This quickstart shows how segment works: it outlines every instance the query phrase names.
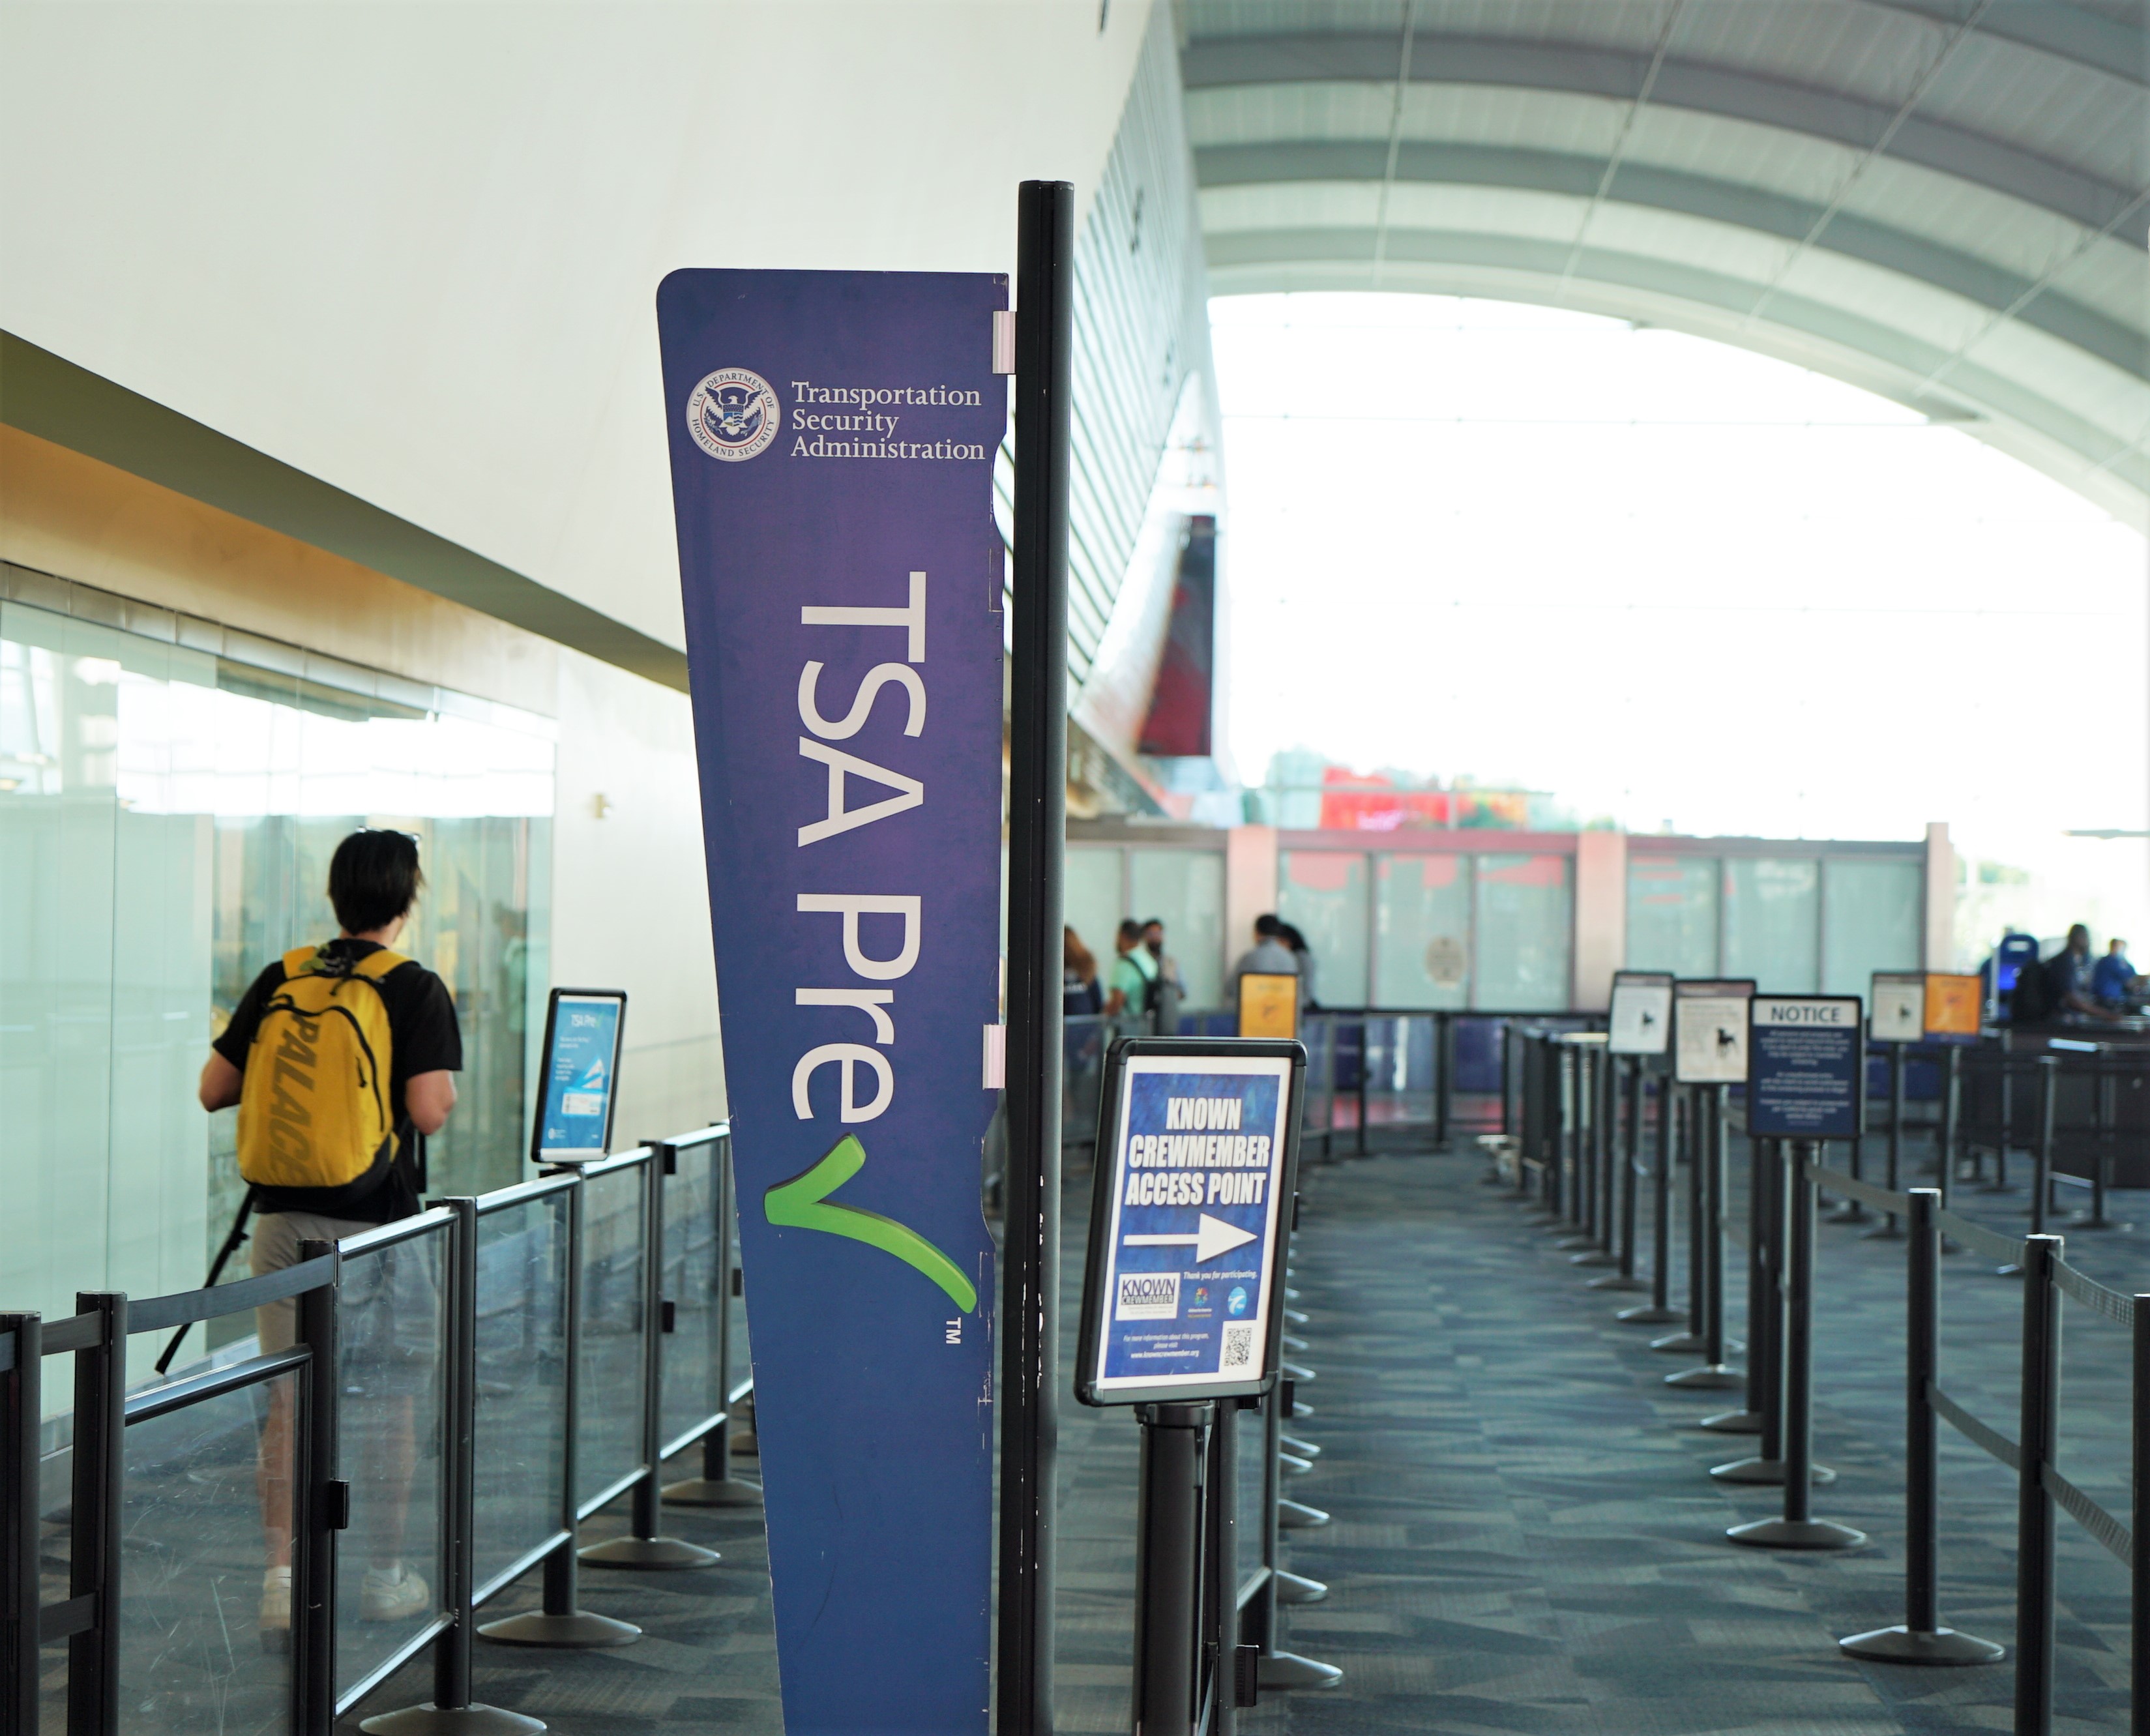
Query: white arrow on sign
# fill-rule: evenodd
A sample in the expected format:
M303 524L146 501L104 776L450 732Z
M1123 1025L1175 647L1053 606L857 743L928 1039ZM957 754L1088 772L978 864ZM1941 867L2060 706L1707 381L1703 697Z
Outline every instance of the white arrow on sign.
M1123 1238L1127 1246L1163 1246L1191 1245L1196 1249L1196 1264L1206 1263L1230 1250L1258 1239L1255 1232L1245 1230L1205 1213L1199 1215L1198 1234L1132 1234Z

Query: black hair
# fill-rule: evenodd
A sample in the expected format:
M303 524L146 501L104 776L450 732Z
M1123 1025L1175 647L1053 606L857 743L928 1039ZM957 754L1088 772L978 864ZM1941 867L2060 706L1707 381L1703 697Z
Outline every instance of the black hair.
M336 847L330 867L326 893L344 931L356 935L376 931L409 912L424 884L415 837L391 830L364 829L347 835Z
M1286 923L1279 923L1279 935L1289 950L1300 953L1307 952L1310 950L1302 932L1295 926Z
M1265 937L1276 936L1282 933L1284 926L1278 916L1273 913L1268 913L1257 916L1254 925L1254 932L1259 936Z
M1118 924L1117 933L1119 939L1129 941L1139 941L1142 932L1142 925L1132 918L1123 918Z

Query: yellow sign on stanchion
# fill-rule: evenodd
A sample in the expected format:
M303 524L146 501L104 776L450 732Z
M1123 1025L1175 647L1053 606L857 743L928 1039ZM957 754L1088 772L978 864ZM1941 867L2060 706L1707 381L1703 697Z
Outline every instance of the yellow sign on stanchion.
M1979 1035L1983 1003L1983 982L1977 975L1928 972L1925 978L1924 1009L1925 1035L1930 1039L1958 1042L1975 1042Z
M1298 1037L1299 980L1295 975L1248 972L1239 977L1238 1037L1294 1040Z

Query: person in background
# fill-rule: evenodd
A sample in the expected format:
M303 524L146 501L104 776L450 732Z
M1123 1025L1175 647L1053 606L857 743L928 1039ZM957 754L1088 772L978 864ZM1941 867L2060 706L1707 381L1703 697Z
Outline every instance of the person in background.
M1161 918L1149 918L1142 927L1143 946L1158 967L1153 986L1154 1031L1158 1035L1174 1035L1178 1032L1178 1011L1184 1000L1184 987L1178 961L1165 951L1165 926Z
M1305 1010L1318 1009L1318 1000L1315 961L1304 935L1295 925L1281 924L1281 939L1295 956L1301 987L1301 1005Z
M1096 1016L1102 1008L1102 992L1098 983L1097 961L1072 926L1063 926L1063 1015L1067 1017Z
M396 830L361 830L344 838L331 857L326 892L341 931L319 947L300 947L265 969L245 993L201 1073L198 1098L206 1111L239 1106L241 1171L248 1173L250 1150L301 1167L330 1146L329 1128L346 1124L348 1105L329 1098L346 1074L323 1066L300 1073L333 1021L295 1010L300 996L331 984L334 1007L353 1009L352 1027L385 1022L388 1052L386 1103L374 1098L386 1135L355 1178L332 1186L250 1184L255 1218L250 1259L255 1276L297 1264L302 1240L336 1240L416 1214L421 1208L420 1140L443 1128L455 1105L462 1055L457 1013L444 982L424 966L388 951L404 928L423 884L416 839ZM347 1378L360 1386L344 1400L348 1429L362 1437L356 1468L373 1491L358 1615L364 1620L404 1620L433 1607L429 1586L403 1559L404 1522L416 1461L416 1401L432 1384L432 1319L438 1303L418 1249L399 1245L346 1269L341 1330ZM282 1381L270 1383L258 1471L269 1557L258 1623L265 1647L289 1646L291 1587L291 1393ZM262 1353L287 1350L295 1342L296 1299L285 1298L255 1310ZM295 1136L278 1123L295 1103L311 1137ZM360 1065L360 1105L378 1088ZM250 1067L268 1082L246 1094Z
M1246 975L1299 975L1299 960L1283 939L1285 926L1274 913L1258 916L1254 925L1254 945L1235 962L1231 974L1230 1003L1235 1009L1239 1004L1239 978ZM1304 1002L1305 994L1302 984L1300 998Z
M1118 1022L1123 1030L1148 1031L1158 966L1142 944L1142 926L1131 918L1121 921L1116 936L1116 958L1109 980L1109 990L1104 1007L1105 1014Z
M2126 954L2126 941L2116 937L2109 941L2107 955L2097 961L2092 973L2091 992L2093 1000L2109 1010L2125 1012L2140 989L2141 978Z
M2061 1017L2075 1017L2109 1020L2120 1016L2116 1011L2100 1005L2093 995L2090 936L2087 926L2078 923L2070 927L2064 948L2042 966L2050 1016Z

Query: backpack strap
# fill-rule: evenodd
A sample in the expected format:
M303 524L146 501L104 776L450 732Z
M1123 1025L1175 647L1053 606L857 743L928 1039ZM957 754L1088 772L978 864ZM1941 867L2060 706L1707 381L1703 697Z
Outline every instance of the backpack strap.
M285 952L281 961L286 981L309 971L313 961L319 956L321 948L313 946L304 946Z
M384 947L356 962L352 968L353 974L366 977L376 982L411 960Z

